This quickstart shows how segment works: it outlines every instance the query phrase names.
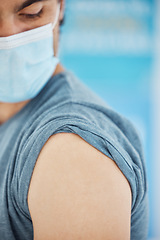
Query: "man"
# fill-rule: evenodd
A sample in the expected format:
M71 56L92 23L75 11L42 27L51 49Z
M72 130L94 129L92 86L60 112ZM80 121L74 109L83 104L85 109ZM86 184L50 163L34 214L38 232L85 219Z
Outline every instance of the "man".
M129 121L112 110L100 98L60 65L57 55L58 49L59 29L64 13L64 1L52 0L0 0L0 58L1 62L0 79L0 151L0 239L7 240L23 240L27 239L42 240L110 240L142 240L147 238L148 217L146 169L139 138L133 126Z

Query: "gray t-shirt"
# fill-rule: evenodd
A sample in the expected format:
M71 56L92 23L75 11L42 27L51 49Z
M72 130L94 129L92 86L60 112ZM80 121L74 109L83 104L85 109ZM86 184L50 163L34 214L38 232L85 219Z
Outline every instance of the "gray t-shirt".
M37 96L30 101L24 108L6 122L0 126L0 240L29 240L33 239L33 227L31 218L27 203L27 198L28 190L33 170L38 156L43 146L50 136L59 132L71 132L77 134L90 144L115 161L118 166L129 181L132 192L131 231L131 240L146 240L148 231L148 189L145 164L142 147L137 133L130 121L110 108L104 101L83 83L76 78L72 73L66 71L51 78Z

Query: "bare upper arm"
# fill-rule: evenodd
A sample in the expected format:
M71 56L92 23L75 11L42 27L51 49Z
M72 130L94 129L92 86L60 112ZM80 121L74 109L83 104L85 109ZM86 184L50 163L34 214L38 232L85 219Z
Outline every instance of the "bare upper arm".
M34 232L34 240L107 240L130 240L130 234L131 200L131 190L128 182L113 160L109 158L75 134L69 133L58 133L50 138L45 145L42 150L37 161L31 180L28 196L28 204L33 224Z

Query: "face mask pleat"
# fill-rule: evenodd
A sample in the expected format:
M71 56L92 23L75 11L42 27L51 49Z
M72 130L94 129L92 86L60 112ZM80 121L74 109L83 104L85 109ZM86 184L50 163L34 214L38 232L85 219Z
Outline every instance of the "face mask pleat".
M0 38L0 49L8 49L20 46L25 44L30 43L33 41L35 41L50 37L52 36L52 24L48 24L46 25L41 27L17 34L11 36L5 37Z

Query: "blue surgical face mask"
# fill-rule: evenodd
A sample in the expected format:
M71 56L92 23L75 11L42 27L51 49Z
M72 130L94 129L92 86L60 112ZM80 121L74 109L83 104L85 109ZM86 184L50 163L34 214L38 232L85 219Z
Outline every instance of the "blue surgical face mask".
M13 103L28 100L34 98L42 89L48 81L54 72L59 61L54 55L53 42L53 30L58 20L60 10L59 6L56 16L55 22L24 32L7 37L0 37L0 102L6 102Z

